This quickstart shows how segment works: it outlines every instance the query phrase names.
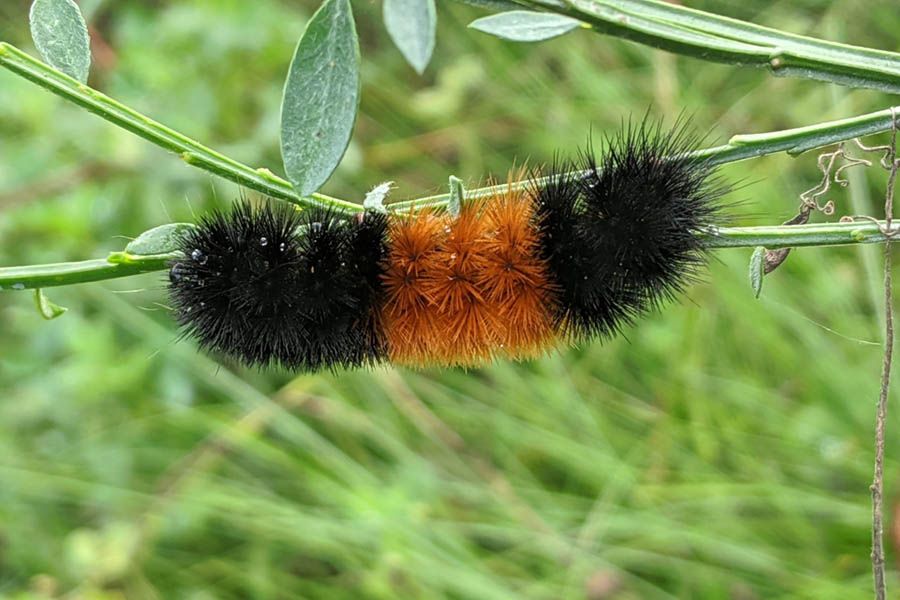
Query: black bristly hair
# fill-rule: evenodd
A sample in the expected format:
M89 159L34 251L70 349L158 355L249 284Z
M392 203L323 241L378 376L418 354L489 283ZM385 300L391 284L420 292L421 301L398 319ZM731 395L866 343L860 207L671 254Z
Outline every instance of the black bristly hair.
M354 294L357 298L360 306L358 330L364 335L359 346L362 350L361 362L375 364L387 356L387 347L380 316L385 294L382 278L384 271L384 260L388 253L388 216L383 212L367 211L354 217L347 252L347 262L352 271L353 279L356 283Z
M250 366L278 364L295 371L313 371L323 368L354 367L380 360L385 354L384 343L371 315L376 312L378 267L385 248L386 222L381 214L343 220L328 209L315 208L299 211L289 205L266 202L256 209L247 201L238 202L229 213L215 212L201 219L198 227L188 231L180 240L180 249L186 257L172 263L170 271L170 296L176 316L185 334L196 339L202 348L226 354Z
M619 332L622 326L631 322L635 318L638 298L629 287L609 286L614 269L611 262L597 255L601 245L596 235L584 227L585 204L583 198L583 185L571 173L580 170L577 162L556 157L542 183L534 176L531 193L534 204L535 223L539 234L541 259L546 261L550 275L557 287L557 300L554 312L555 327L565 338L584 339L596 336L611 336Z
M296 317L302 326L305 339L292 366L297 370L314 371L322 368L355 367L376 363L385 357L386 351L383 335L377 321L378 303L381 297L380 264L386 252L387 219L384 215L371 212L343 219L328 209L313 208L304 211L299 239L302 250L298 273L299 285L297 289L300 302Z
M591 145L574 160L554 164L546 184L533 183L538 227L541 233L543 250L561 290L557 316L566 334L578 339L612 335L641 315L682 292L705 261L703 244L696 233L720 220L720 199L729 189L715 174L711 161L690 156L701 140L690 132L688 120L681 120L668 132L645 119L636 124L630 123L614 136L605 138L597 155ZM574 171L582 174L576 177L565 177L561 174Z
M246 201L238 202L228 213L216 211L202 217L197 227L187 231L180 239L180 249L186 257L173 262L169 274L170 299L184 335L191 337L204 349L226 354L250 365L267 365L271 363L290 363L296 351L297 335L295 328L286 322L285 315L293 313L299 300L295 294L297 282L295 265L300 261L296 230L300 223L300 214L288 207L265 205L256 210Z
M589 147L580 162L587 174L580 180L586 207L584 216L586 229L596 234L598 242L613 253L611 262L616 264L617 285L632 286L640 295L647 308L655 308L660 302L676 298L697 275L698 269L707 262L703 242L696 234L721 220L721 199L730 188L714 175L715 165L708 159L692 157L691 153L698 148L702 139L691 132L689 119L679 120L671 130L662 130L660 122L652 123L645 119L638 124L629 123L616 134L605 139L599 155L595 155Z

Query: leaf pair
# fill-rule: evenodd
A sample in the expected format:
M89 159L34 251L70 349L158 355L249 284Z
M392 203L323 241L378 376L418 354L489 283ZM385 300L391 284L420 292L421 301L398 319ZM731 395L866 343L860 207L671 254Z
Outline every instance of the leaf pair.
M307 196L317 191L329 178L339 163L349 143L358 110L360 88L358 39L349 0L326 0L310 21L297 47L286 81L282 106L281 141L285 171L300 196ZM421 75L430 60L435 45L436 13L434 0L384 0L383 11L384 24L391 38L412 67ZM523 11L511 11L476 21L472 26L497 36L520 41L538 41L563 34L578 26L580 21L563 16Z
M281 114L281 148L285 172L299 196L306 197L315 193L330 177L340 162L349 144L358 111L360 92L360 59L358 38L349 0L325 0L310 20L296 48L285 83ZM84 18L74 0L34 0L31 10L31 33L39 52L50 65L83 83L87 81L90 65L90 41ZM383 10L385 27L400 51L417 72L421 73L427 65L433 52L436 24L435 0L385 0ZM475 21L472 26L508 39L536 40L559 35L577 26L578 21L554 15L513 11Z
M290 66L283 97L281 135L283 160L286 174L300 196L310 196L325 183L339 163L348 145L356 117L359 100L359 47L349 0L326 0L312 18L299 42ZM34 0L31 8L30 23L34 43L43 58L49 65L82 83L87 81L91 62L90 41L85 21L74 0Z
M340 162L348 146L357 115L360 91L359 68L359 45L349 0L325 0L308 24L299 42L289 69L282 105L281 136L282 156L286 173L300 196L307 196L317 191L329 178ZM413 68L421 74L429 62L434 46L436 23L435 0L385 0L383 8L384 24L393 41Z

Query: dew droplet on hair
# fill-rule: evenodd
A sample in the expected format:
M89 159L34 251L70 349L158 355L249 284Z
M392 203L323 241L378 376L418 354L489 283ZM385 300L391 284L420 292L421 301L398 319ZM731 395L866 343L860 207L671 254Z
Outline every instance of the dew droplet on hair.
M184 274L185 268L182 263L177 263L171 268L169 276L171 282L175 283L180 282L184 278Z
M264 247L268 245L268 239L265 237L261 237L259 241L260 245Z
M208 261L208 257L199 249L194 249L191 253L191 259L197 262L201 265L205 265Z

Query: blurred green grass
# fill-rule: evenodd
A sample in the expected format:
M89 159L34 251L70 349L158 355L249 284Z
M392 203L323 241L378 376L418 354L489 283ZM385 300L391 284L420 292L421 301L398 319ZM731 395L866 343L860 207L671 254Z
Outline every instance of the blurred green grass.
M648 318L621 339L560 352L538 362L496 364L480 370L383 370L300 377L247 370L198 354L172 327L160 274L51 291L51 297L71 310L57 322L43 322L26 295L0 294L0 597L13 599L224 598L508 599L769 598L849 599L870 597L869 543L872 442L880 353L879 284L877 247L795 251L754 301L747 282L748 251L717 252L705 282L692 287L684 301ZM452 172L474 185L526 161L540 163L646 110L671 120L683 110L718 142L733 134L767 131L877 110L892 103L886 96L683 59L582 31L539 45L511 45L465 29L476 9L439 1L439 37L432 65L420 79L391 45L380 23L379 3L355 2L363 55L362 111L348 156L324 192L354 200L379 181L396 181L395 199L439 192ZM150 227L224 206L241 193L235 186L190 168L175 158L11 75L0 71L0 265L99 257ZM92 86L240 160L278 172L278 106L290 52L316 2L83 0L95 41ZM693 6L829 39L895 50L900 16L892 2L850 2L690 2ZM791 217L800 192L816 183L815 156L772 156L724 168L724 177L743 184L732 196L738 224L772 224ZM840 214L873 213L885 178L878 172L855 173L852 187L832 193ZM0 38L29 49L26 0L0 4ZM888 422L887 501L893 511L896 495L898 411L891 409ZM897 590L896 551L889 541L890 586Z

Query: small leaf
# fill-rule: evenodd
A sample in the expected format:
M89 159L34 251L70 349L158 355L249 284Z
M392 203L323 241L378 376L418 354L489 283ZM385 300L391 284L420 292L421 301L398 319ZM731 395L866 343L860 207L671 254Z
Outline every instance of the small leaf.
M425 69L431 57L435 43L436 21L436 12L434 0L384 0L383 9L383 18L385 27L392 40L411 66L421 75Z
M369 192L366 195L363 202L363 206L366 211L370 210L382 213L386 213L387 212L382 203L390 191L393 184L392 180L387 182L384 182L376 186Z
M38 309L43 318L50 320L57 318L67 311L68 309L55 304L46 297L41 289L35 289L34 292L35 302Z
M87 83L91 59L90 40L86 24L78 7L73 0L34 0L29 17L32 37L37 49L48 64L82 83Z
M523 42L533 42L545 40L562 35L581 25L580 21L566 16L544 13L518 10L492 15L478 19L469 24L469 27L510 41Z
M340 162L349 143L357 114L360 88L358 39L349 0L326 0L309 22L297 46L285 84L281 113L281 148L285 171L300 196L307 196L317 191L328 179Z
M178 250L180 236L186 231L196 226L190 223L170 223L145 231L125 247L125 253L133 255L144 255L165 254Z
M758 298L760 295L765 274L766 258L766 248L760 246L755 248L750 259L749 270L749 276L751 285L754 293L754 297Z
M465 192L462 180L452 175L449 178L450 195L447 208L448 213L455 218L459 216L462 203L465 198Z

